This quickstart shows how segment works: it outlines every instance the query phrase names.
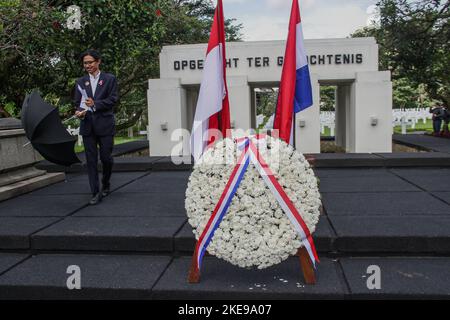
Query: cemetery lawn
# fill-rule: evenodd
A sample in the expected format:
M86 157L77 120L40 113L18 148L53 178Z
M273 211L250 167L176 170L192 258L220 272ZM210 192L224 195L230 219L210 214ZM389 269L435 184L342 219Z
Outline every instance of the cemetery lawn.
M407 129L406 127L407 132L424 131L431 133L433 130L432 124L432 120L431 119L427 119L427 122L424 124L421 119L416 124L415 129L412 129L411 126L407 126ZM394 133L401 133L401 126L397 126L395 127L394 128Z
M416 125L414 130L413 128L412 130L411 126L407 126L407 133L418 131L425 131L429 133L432 133L433 129L432 128L432 120L427 118L427 122L424 124L421 119ZM395 126L394 129L394 133L402 134L401 133L401 126ZM325 133L320 135L323 136L329 136L330 134L330 129L327 127L325 127Z
M142 137L135 137L131 138L127 137L123 137L117 136L118 137L114 137L114 145L122 144L128 142L134 141L142 139ZM76 143L74 148L76 153L85 151L84 150L84 146L83 145L79 146Z

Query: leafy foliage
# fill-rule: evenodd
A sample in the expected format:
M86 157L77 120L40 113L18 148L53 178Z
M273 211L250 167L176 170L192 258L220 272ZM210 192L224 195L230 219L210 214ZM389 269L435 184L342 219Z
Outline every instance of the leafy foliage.
M73 112L71 99L76 79L84 74L79 58L80 53L91 47L98 50L102 53L101 70L115 74L118 79L120 100L116 111L119 119L136 120L145 113L147 101L146 97L147 79L159 77L159 54L163 45L207 42L214 9L213 4L207 0L157 0L153 1L121 0L112 1L97 0L44 1L40 0L2 0L0 4L0 58L2 62L0 69L0 106L12 105L16 115L27 92L37 89L49 100L59 107L63 117L69 117ZM66 11L70 5L78 5L81 10L81 30L66 28L70 16ZM241 27L232 20L226 20L227 40L239 40ZM126 121L124 127L132 125L131 121Z
M334 86L320 86L320 101L321 105L320 107L321 111L334 111L335 109L335 104L336 98L335 93L336 87Z
M264 118L258 129L262 129L273 114L275 113L278 95L278 88L260 88L256 93L256 111L257 115L263 115Z
M416 107L419 101L426 105L432 103L433 99L439 101L448 107L450 103L450 79L448 71L450 60L450 1L429 0L408 1L404 0L380 0L377 5L380 10L380 24L376 27L370 27L359 30L352 34L352 37L371 36L375 37L380 47L380 68L384 70L391 70L394 83L394 106ZM422 88L427 93L423 96Z

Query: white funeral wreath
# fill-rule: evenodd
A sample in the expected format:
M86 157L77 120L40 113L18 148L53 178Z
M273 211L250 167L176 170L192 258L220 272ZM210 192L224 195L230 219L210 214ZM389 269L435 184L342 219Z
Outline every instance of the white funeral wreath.
M262 269L279 263L295 253L302 245L299 235L252 163L251 162L221 223L217 229L207 249L208 253L244 268L255 267ZM185 205L190 224L197 240L204 229L225 187L241 151L237 151L237 145L232 139L224 139L205 152L199 162L195 165L187 186ZM258 150L295 206L312 234L319 219L321 202L317 179L303 155L281 140L266 136L265 143L258 143Z

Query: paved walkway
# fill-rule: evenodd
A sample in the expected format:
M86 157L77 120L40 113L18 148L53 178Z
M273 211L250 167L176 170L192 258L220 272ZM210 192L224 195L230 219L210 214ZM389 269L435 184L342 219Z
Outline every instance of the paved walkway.
M112 193L98 206L86 206L90 197L87 176L83 174L69 174L66 181L0 203L0 298L60 298L103 299L107 298L140 299L166 299L239 298L262 299L344 298L379 297L450 298L450 168L430 168L348 168L344 169L320 168L316 169L325 210L314 236L321 260L318 270L318 283L314 286L304 286L297 258L293 257L278 265L263 271L240 269L214 257L206 257L200 285L190 285L186 283L187 272L195 242L186 218L184 207L184 194L190 171L130 172L114 173L112 180ZM68 265L79 265L82 271L82 290L68 290L65 285ZM366 287L367 268L370 264L380 266L382 273L382 289L373 291Z

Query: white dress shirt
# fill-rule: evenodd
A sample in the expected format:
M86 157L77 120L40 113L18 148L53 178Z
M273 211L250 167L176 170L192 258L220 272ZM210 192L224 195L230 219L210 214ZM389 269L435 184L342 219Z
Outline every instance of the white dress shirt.
M91 74L89 74L90 82L93 96L95 96L95 94L96 90L100 75L101 72L99 71L95 76ZM94 104L91 109L95 112L96 110L96 108Z
M95 92L97 87L98 82L101 72L99 71L96 76L89 74L90 82L92 90L93 95L95 96Z

